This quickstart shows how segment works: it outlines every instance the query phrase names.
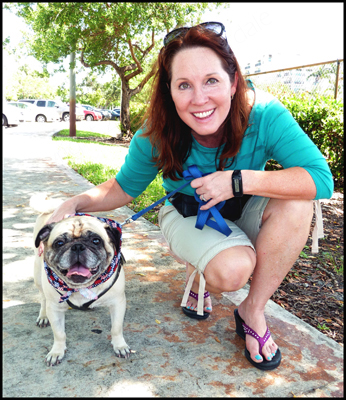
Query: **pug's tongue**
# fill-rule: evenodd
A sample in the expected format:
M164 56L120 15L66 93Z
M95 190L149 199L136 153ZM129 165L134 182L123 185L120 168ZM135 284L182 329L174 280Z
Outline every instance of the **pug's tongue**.
M80 275L85 277L88 278L92 275L88 268L79 263L76 263L70 268L66 276L69 277L72 275Z

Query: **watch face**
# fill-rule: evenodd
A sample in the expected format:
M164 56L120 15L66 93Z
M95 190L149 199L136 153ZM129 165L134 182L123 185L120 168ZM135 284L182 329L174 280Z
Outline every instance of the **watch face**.
M237 194L240 190L239 183L239 179L234 179L234 184L235 192L237 192Z

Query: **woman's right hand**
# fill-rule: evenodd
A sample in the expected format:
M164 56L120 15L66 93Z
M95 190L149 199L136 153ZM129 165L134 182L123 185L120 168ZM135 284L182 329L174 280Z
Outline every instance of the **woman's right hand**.
M63 203L56 209L55 210L49 219L47 220L46 225L50 225L49 224L58 222L68 217L69 215L74 214L77 212L74 206L70 204L68 200ZM39 246L38 249L38 256L40 257L43 253L44 249L44 245L42 241L41 241Z

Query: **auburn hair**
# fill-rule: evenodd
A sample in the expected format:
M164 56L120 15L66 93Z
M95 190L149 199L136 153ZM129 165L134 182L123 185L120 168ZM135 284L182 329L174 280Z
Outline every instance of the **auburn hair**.
M250 110L246 97L247 85L233 52L228 44L227 40L217 35L212 31L198 25L189 29L185 35L174 39L161 49L157 62L157 71L154 77L150 103L143 119L143 136L148 137L153 147L153 152L152 156L158 168L162 172L163 178L169 178L176 181L182 178L183 166L190 153L192 144L191 128L181 120L176 110L170 91L170 86L172 75L172 61L177 53L185 49L197 47L207 47L213 50L221 60L224 69L229 75L232 85L237 71L238 78L237 88L228 114L221 127L223 134L215 159L216 169L221 170L232 164L233 158L239 151L244 133L247 127ZM225 144L221 153L220 148L223 143ZM219 164L216 160L220 154Z

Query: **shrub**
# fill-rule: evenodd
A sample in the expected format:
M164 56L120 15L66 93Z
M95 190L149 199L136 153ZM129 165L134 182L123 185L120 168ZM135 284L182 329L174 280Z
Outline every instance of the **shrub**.
M339 101L323 96L316 96L312 98L303 94L299 96L297 94L293 97L283 97L280 100L288 109L304 131L318 147L322 153L326 158L336 183L339 187L343 183L344 177L343 167L344 163L343 130L343 104Z

